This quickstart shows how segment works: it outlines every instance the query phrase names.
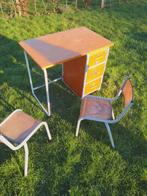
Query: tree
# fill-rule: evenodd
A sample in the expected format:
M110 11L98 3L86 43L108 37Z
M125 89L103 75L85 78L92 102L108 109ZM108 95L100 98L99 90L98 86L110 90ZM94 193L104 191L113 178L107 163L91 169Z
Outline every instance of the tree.
M101 8L104 8L105 6L105 0L101 0Z
M15 4L16 12L19 16L26 16L28 13L28 0L15 0Z

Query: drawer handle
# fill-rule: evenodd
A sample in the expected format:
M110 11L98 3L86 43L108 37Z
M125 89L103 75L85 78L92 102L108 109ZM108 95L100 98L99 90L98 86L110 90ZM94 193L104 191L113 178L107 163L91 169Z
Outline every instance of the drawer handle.
M98 74L98 71L94 71L93 73L94 75Z
M93 85L92 83L90 87L93 88L96 84L94 82Z

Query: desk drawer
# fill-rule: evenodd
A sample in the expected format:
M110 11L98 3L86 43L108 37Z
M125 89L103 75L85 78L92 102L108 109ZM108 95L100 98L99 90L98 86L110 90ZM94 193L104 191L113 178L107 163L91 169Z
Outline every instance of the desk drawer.
M101 85L102 77L99 78L93 81L86 84L85 85L84 95L85 95L89 94L99 89Z
M105 70L105 64L103 64L105 63L101 64L95 67L88 69L86 79L86 83L91 81L103 75Z
M108 50L109 49L102 49L104 50L100 50L89 53L89 60L88 64L89 68L91 66L95 66L93 65L99 64L105 61L106 61Z

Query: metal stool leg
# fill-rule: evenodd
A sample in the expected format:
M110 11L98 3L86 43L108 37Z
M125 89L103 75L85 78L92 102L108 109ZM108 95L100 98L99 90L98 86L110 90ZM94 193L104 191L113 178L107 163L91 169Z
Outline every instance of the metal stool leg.
M76 137L78 137L79 132L80 124L82 120L80 119L78 119L76 131Z
M52 138L50 133L49 128L46 122L44 122L44 125L46 129L49 140L53 139Z
M29 152L27 143L24 144L25 156L25 161L24 172L24 176L27 176L28 172L28 160Z

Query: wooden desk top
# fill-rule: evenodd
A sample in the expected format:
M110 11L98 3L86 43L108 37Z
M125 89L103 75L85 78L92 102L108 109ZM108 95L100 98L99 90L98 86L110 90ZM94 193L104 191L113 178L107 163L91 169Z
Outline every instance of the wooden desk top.
M32 58L42 69L51 67L55 65L56 64L63 63L67 61L87 54L87 53L95 50L101 48L108 46L108 47L112 45L112 42L98 34L92 31L85 27L81 27L79 28L71 29L63 32L59 32L51 34L28 40L19 42L20 45Z

